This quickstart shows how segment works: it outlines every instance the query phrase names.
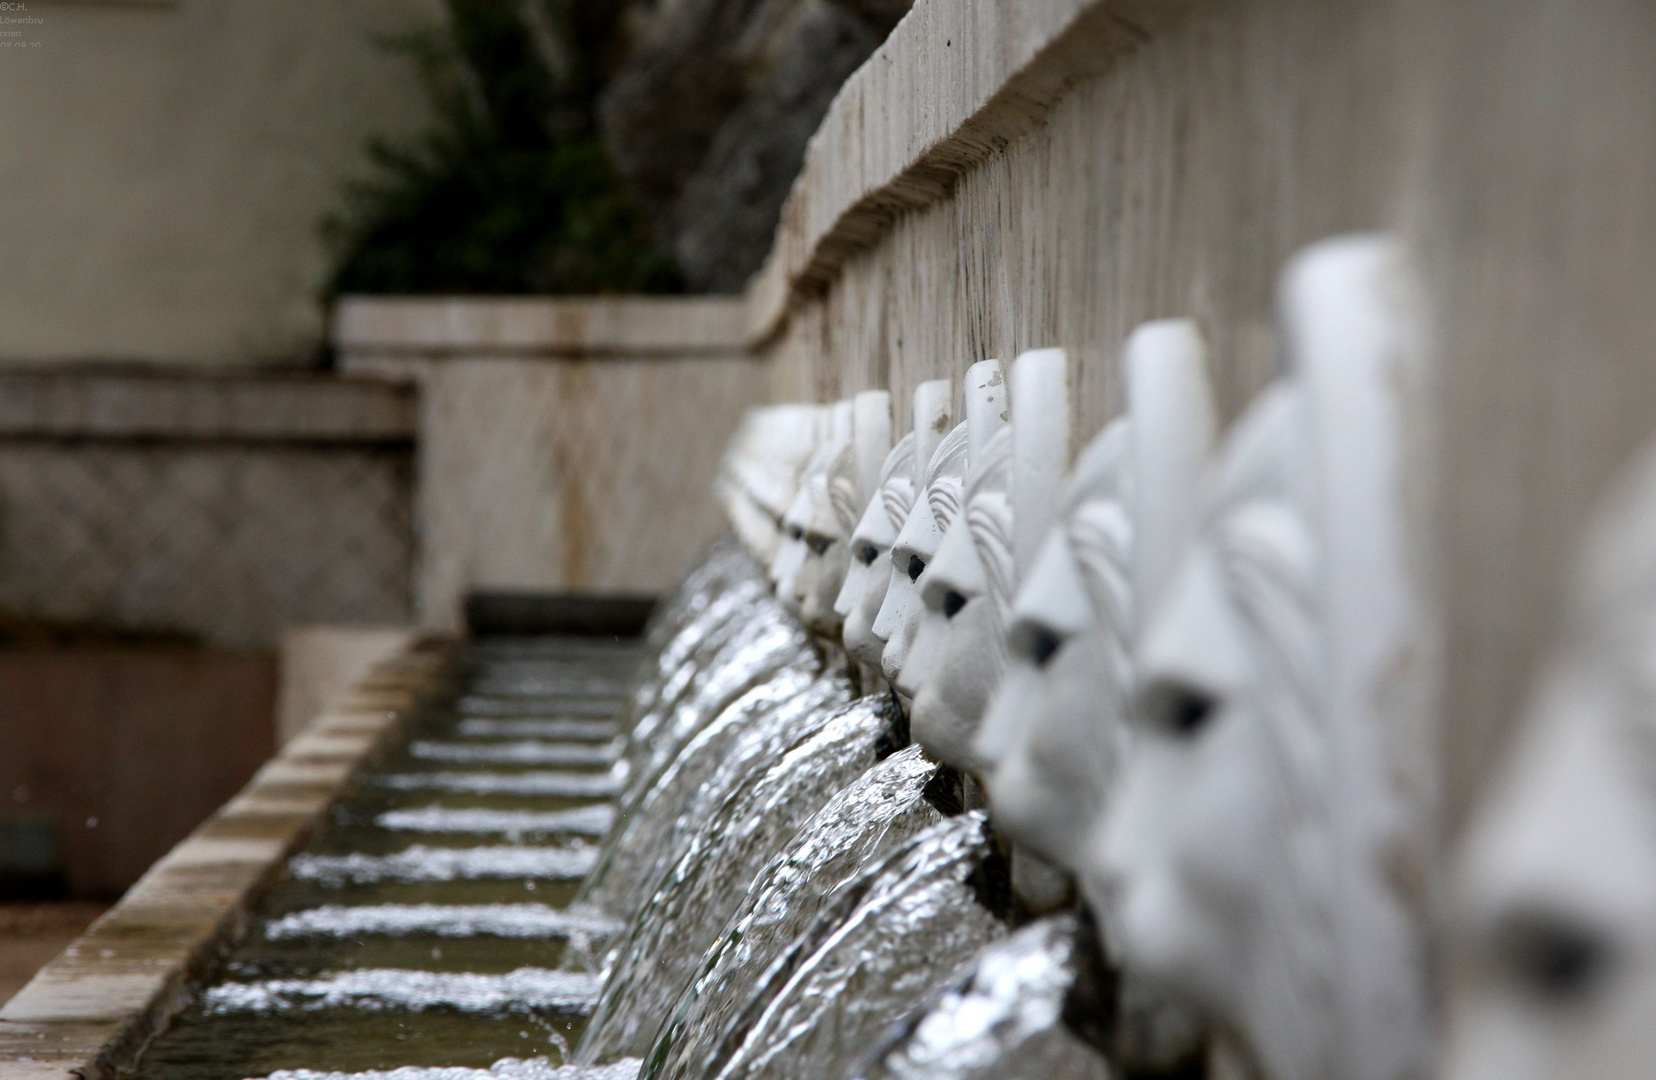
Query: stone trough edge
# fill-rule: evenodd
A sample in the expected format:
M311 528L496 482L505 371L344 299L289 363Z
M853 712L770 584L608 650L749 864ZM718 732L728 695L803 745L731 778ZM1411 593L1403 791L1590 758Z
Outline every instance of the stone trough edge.
M288 856L303 845L353 777L400 728L400 723L440 687L456 655L452 640L425 636L369 670L341 700L280 749L236 795L158 862L104 915L0 1009L0 1080L111 1080L134 1063L146 1044L189 999L191 985L244 930L248 913L274 881Z

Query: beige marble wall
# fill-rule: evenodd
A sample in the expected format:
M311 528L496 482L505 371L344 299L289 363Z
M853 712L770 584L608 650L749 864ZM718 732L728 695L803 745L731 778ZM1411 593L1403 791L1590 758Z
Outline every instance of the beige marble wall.
M1431 358L1411 392L1410 501L1419 568L1429 583L1443 642L1436 731L1424 734L1442 763L1450 831L1500 748L1537 657L1555 630L1564 562L1591 502L1631 449L1656 432L1656 189L1648 181L1656 161L1656 8L1631 0L1467 4L1456 0L1027 0L918 0L912 14L842 92L815 141L766 270L750 289L750 325L773 363L775 398L825 400L874 385L905 395L918 381L1033 346L1064 345L1077 357L1079 432L1094 432L1119 406L1115 363L1125 336L1142 318L1194 314L1214 344L1211 368L1227 417L1276 371L1272 289L1286 255L1317 237L1353 229L1389 228L1410 243L1423 276Z
M426 122L426 104L412 62L382 46L383 40L441 23L442 0L152 0L146 3L31 0L26 16L41 23L8 27L0 75L0 357L0 361L304 362L323 341L324 311L319 296L329 258L317 225L323 213L339 205L342 182L368 173L368 136L408 134Z
M764 369L741 352L743 305L727 298L595 300L346 300L337 315L335 339L348 371L417 383L421 401L416 606L423 626L457 628L465 593L471 589L652 594L669 588L723 525L710 493L717 460L742 411L770 391Z

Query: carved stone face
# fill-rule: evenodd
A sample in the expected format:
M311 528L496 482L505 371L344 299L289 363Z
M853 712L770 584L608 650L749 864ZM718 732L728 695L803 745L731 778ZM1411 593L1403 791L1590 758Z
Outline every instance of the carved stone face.
M1005 670L1005 627L1014 572L1012 507L1008 496L1012 429L1004 427L977 452L984 459L974 465L965 511L957 516L918 585L922 611L913 646L902 671L900 690L912 697L911 728L916 741L940 761L971 772L980 772L982 763L973 750L973 741L985 710Z
M1656 627L1646 624L1620 655L1576 656L1548 674L1509 769L1468 839L1461 863L1454 913L1446 1077L1450 1080L1526 1080L1586 1076L1607 1080L1647 1076L1656 1050L1656 840L1650 782L1656 731L1651 725Z
M1106 896L1105 912L1128 964L1244 1034L1264 1074L1278 1080L1310 1080L1306 1060L1318 1065L1327 1007L1318 1001L1305 951L1319 948L1307 930L1321 913L1320 876L1332 866L1332 855L1306 849L1304 800L1312 787L1294 763L1316 753L1315 745L1287 746L1285 740L1311 735L1316 638L1310 594L1314 581L1314 549L1303 521L1287 499L1286 466L1292 459L1299 414L1292 396L1269 394L1241 419L1228 451L1218 504L1140 644L1138 703L1129 711L1132 746L1099 841L1083 858L1083 885L1089 896Z
M939 761L970 771L977 772L980 764L971 747L982 714L1004 671L1004 600L993 595L965 515L960 515L950 529L919 583L920 616L914 642L900 674L899 690L914 700L910 723L915 740Z
M1283 275L1281 329L1292 380L1263 392L1229 435L1195 542L1147 615L1137 649L1137 684L1121 786L1103 824L1101 854L1089 869L1128 964L1180 993L1231 1034L1269 1080L1403 1080L1425 1070L1424 984L1411 914L1392 873L1404 841L1401 794L1392 787L1392 731L1413 721L1415 604L1398 495L1401 423L1394 404L1409 336L1399 301L1407 288L1398 254L1383 237L1353 236L1327 240L1297 255Z
M1267 711L1272 706L1253 677L1257 663L1242 614L1232 604L1214 551L1203 547L1187 565L1141 654L1144 690L1133 725L1134 752L1107 838L1119 891L1114 909L1131 962L1197 993L1206 1005L1232 1006L1227 968L1237 962L1235 942L1257 933L1271 913L1258 891L1261 882L1293 870L1274 837L1293 826L1289 778L1282 774Z
M903 437L888 455L883 467L880 491L869 502L850 537L846 578L834 602L834 610L843 620L843 641L850 656L871 668L878 668L885 641L874 634L873 625L884 601L891 575L890 550L900 526L892 521L893 509L905 514L913 502L912 469L914 438L912 433Z
M1596 517L1572 584L1561 650L1544 668L1529 700L1511 753L1469 826L1455 869L1449 931L1448 1036L1445 1075L1451 1080L1501 1076L1517 1080L1585 1076L1610 1080L1648 1075L1656 1048L1656 803L1651 799L1656 768L1656 547L1656 444L1640 454Z
M942 441L926 471L927 490L916 501L891 549L892 574L883 605L873 624L873 634L886 642L880 661L881 670L894 687L903 688L901 673L914 640L923 611L917 582L936 554L960 504L966 463L966 425L960 424ZM943 508L947 516L939 521L937 509Z
M800 613L796 587L799 573L805 562L807 553L805 535L816 505L822 500L821 478L807 475L783 519L781 541L777 552L768 569L778 597L784 607L797 617Z
M1126 686L1125 654L1101 626L1067 535L1059 528L1049 538L1014 604L1007 646L1009 657L1005 679L984 719L976 743L998 826L1018 843L1074 873L1080 869L1089 830L1102 811L1120 754L1119 706L1113 709L1104 702L1121 696Z
M815 450L831 430L831 409L813 405L782 405L751 408L726 448L715 483L715 495L724 506L738 537L755 557L768 568L775 562L783 539L782 524L799 489L802 473Z
M933 513L928 499L922 497L915 499L915 504L891 548L890 557L891 572L883 602L872 626L873 635L884 642L879 662L883 673L894 686L900 686L900 674L914 637L922 610L918 597L916 583L941 544L943 532Z
M843 586L850 561L850 541L855 522L856 487L850 473L851 457L848 449L829 472L822 486L822 497L816 500L811 517L802 529L803 560L794 582L794 596L806 626L816 633L831 637L840 632L843 619L835 610L835 602Z

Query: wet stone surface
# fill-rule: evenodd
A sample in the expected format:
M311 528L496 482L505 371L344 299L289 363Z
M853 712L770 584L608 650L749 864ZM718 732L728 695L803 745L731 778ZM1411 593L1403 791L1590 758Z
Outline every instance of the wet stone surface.
M583 1031L599 986L586 958L601 955L615 926L602 915L568 907L611 819L614 794L625 780L615 740L640 652L634 643L561 638L513 638L475 642L459 686L408 724L405 741L355 784L332 818L256 910L247 932L185 1009L143 1055L136 1075L144 1080L238 1080L297 1069L326 1073L407 1068L488 1069L505 1058L533 1060L536 1074L553 1075Z

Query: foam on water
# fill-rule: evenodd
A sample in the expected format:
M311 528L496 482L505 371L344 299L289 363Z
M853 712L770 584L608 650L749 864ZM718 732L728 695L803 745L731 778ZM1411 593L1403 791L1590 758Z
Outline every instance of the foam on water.
M344 855L300 854L289 861L289 872L297 879L332 887L383 882L426 883L502 878L533 878L557 880L579 880L591 870L597 855L594 847L540 847L506 846L470 848L446 848L417 845L391 855L371 855L355 852Z
M615 821L615 808L604 803L562 810L548 811L498 810L433 806L387 811L375 816L375 824L382 828L404 832L519 835L556 834L603 836Z
M538 771L518 773L491 773L443 772L390 774L374 777L373 782L379 786L402 791L431 791L465 794L523 795L574 798L604 798L614 796L624 783L627 771L625 762L618 762L606 773L585 773L554 771Z
M498 719L473 717L462 721L456 729L459 736L471 738L535 738L595 741L606 741L616 736L617 725L611 721L574 718L536 719L532 718L506 718Z
M595 698L613 702L624 698L630 688L626 679L617 678L584 678L558 674L550 676L483 674L472 683L472 692L485 698Z
M397 1069L347 1073L298 1069L280 1070L270 1074L267 1080L636 1080L640 1064L639 1059L626 1059L604 1066L554 1066L548 1058L521 1059L505 1058L486 1069L405 1066Z
M222 983L205 991L202 1004L209 1015L343 1009L420 1012L434 1008L474 1014L520 1014L544 1011L580 1011L590 1007L598 989L595 975L535 968L520 968L504 974L442 973L400 969L359 969L312 979L276 979L250 983Z
M453 763L544 765L610 765L618 758L622 748L620 741L600 744L571 743L528 740L484 745L426 740L419 740L410 745L409 754L416 759Z
M541 700L512 698L502 698L477 694L468 694L457 701L454 709L463 716L485 718L590 718L604 720L612 719L619 711L616 698L550 697Z
M537 939L562 937L574 934L609 934L619 928L617 923L589 910L561 910L533 903L473 905L399 904L353 906L330 905L294 912L266 924L264 934L269 941L313 937L343 938L366 934L400 936L427 935L445 938L490 937Z

